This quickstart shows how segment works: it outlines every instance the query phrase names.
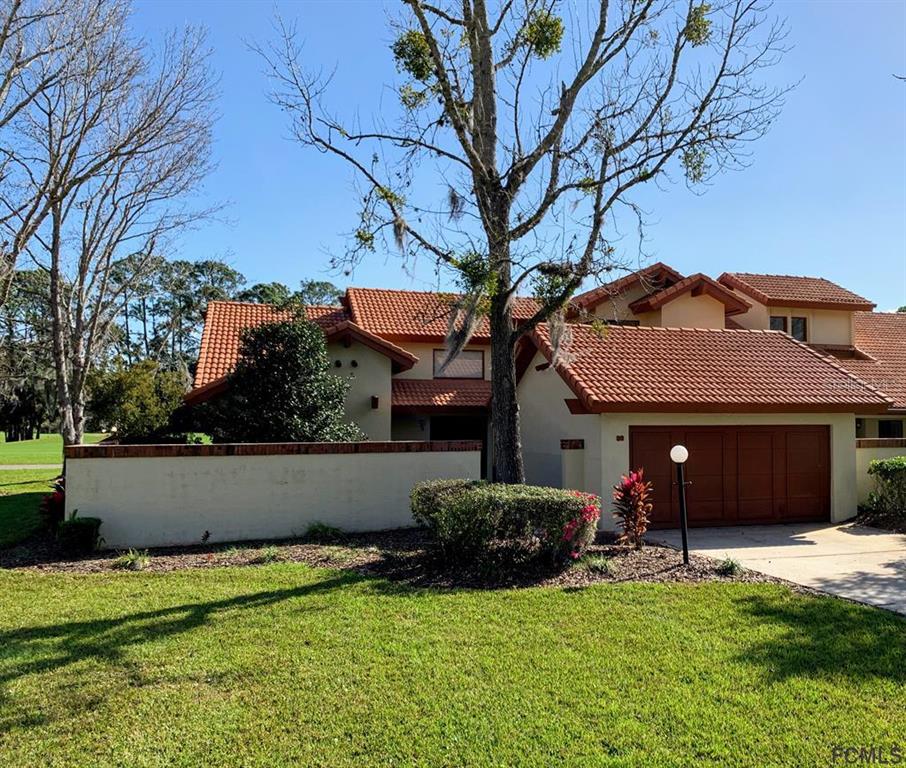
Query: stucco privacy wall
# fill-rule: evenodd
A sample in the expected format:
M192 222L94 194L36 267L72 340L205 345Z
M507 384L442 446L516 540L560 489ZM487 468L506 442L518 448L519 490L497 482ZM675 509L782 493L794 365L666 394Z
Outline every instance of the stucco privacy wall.
M83 515L102 518L101 534L108 548L145 547L198 544L207 531L211 542L288 537L301 534L316 520L349 531L369 531L412 525L408 496L413 485L429 478L480 477L480 442L454 442L168 446L77 446L66 451L67 515L76 509Z
M829 426L831 437L831 520L838 523L856 515L857 503L855 420L853 414L809 414L785 413L763 414L640 413L636 414L604 414L600 416L602 429L600 471L604 477L596 485L610 488L629 467L630 455L629 426L682 426L807 425L816 424ZM613 521L607 516L602 516L602 526L613 527ZM586 472L586 483L590 478Z
M856 463L858 503L864 503L869 495L875 488L875 480L867 473L871 461L878 459L886 459L898 456L906 456L906 440L856 440Z

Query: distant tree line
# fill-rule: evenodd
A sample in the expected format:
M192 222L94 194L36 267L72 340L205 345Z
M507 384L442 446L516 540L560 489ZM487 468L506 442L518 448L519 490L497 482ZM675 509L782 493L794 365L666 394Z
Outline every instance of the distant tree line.
M86 387L86 425L101 431L122 420L120 427L134 433L165 428L169 411L164 405L176 406L193 379L205 310L211 300L230 300L286 306L337 303L341 290L329 282L306 280L295 290L280 282L248 284L244 275L221 259L208 259L195 261L155 258L140 280L130 280L132 254L111 268L112 281L129 280L118 292L121 297L106 335L96 343ZM42 431L57 429L59 420L52 338L50 280L46 269L17 270L11 282L8 300L0 309L0 426L9 441L33 439Z

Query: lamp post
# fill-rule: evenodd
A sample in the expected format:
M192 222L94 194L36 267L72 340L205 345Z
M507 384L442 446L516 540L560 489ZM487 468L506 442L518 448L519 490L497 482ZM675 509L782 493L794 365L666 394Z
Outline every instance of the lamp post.
M683 553L683 561L685 565L689 565L688 538L688 527L687 516L684 467L689 455L687 448L680 444L672 447L670 451L670 458L676 464L679 506L680 512L680 519Z

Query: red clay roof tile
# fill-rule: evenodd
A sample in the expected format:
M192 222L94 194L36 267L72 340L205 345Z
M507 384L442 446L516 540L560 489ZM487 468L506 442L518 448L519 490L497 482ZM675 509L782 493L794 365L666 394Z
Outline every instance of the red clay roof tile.
M681 280L668 287L645 296L632 303L629 308L633 313L638 314L656 309L670 302L691 291L694 295L707 294L725 305L725 314L729 315L745 313L752 305L741 297L702 273L697 273Z
M890 401L835 363L780 332L609 326L601 331L585 325L575 325L567 351L566 363L557 364L559 373L588 410L599 412L617 411L810 412L885 410ZM540 350L550 360L551 352L548 328L540 325L533 336Z
M426 409L441 408L447 410L454 408L486 408L489 404L491 393L490 382L485 380L457 379L425 379L395 378L392 382L392 408Z
M270 305L229 301L213 301L207 307L194 383L194 388L204 386L226 375L236 363L239 353L239 333L242 329L290 319L293 314L288 310L280 311ZM327 327L349 318L343 307L312 306L306 308L307 317L323 327Z
M888 313L858 312L854 315L854 340L856 349L875 359L847 359L839 361L841 365L886 394L894 400L894 407L906 410L906 313Z
M243 329L290 319L293 313L289 310L277 310L272 305L222 301L214 301L208 305L193 388L193 399L199 399L201 388L209 387L229 373L235 365L239 356L240 334ZM390 357L402 371L411 368L418 358L405 350L361 328L350 321L347 311L341 307L306 306L306 315L323 329L328 338L348 336Z
M749 296L759 302L766 305L849 310L872 310L875 305L866 299L824 278L746 273L734 273L726 272L718 278L719 282Z
M652 291L659 291L683 279L683 275L662 262L657 262L649 266L635 271L620 278L597 287L573 297L572 304L586 310L590 310L605 300L618 296L624 291L639 282L644 281Z
M348 288L344 301L352 319L363 328L386 339L397 341L440 341L446 337L452 301L458 298L458 294L402 290L359 288ZM538 306L532 298L517 297L514 302L514 318L523 319L529 318ZM482 318L472 338L476 343L488 343L490 339L490 328L487 318Z

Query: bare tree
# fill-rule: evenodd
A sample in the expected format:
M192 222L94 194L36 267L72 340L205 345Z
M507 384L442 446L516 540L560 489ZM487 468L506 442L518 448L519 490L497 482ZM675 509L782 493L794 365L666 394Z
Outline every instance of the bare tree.
M0 237L0 307L4 304L8 296L17 261L29 239L49 211L34 204L40 195L33 184L25 183L21 174L23 158L16 158L16 138L12 123L46 90L72 74L79 51L91 43L91 38L101 34L106 10L104 0L9 0L0 7L0 183L7 205L6 210L0 210L0 220L10 237ZM52 182L45 179L45 186Z
M113 1L104 6L103 25L84 47L70 71L43 91L18 120L17 160L36 198L29 210L32 230L26 244L28 254L49 273L53 354L62 433L66 445L80 442L84 427L85 381L91 366L108 337L122 304L122 292L152 268L171 235L210 213L190 206L190 196L209 170L214 90L203 33L193 29L169 37L157 55L129 35L127 7ZM43 218L31 211L47 211Z
M501 0L490 10L486 0L403 0L391 50L404 82L394 84L401 103L398 120L363 125L359 119L341 120L324 105L331 78L305 67L295 28L279 20L276 41L258 48L275 83L271 99L291 115L294 137L304 145L340 158L355 170L362 203L350 246L334 265L351 269L382 240L399 248L408 262L423 255L453 270L465 294L456 303L448 344L450 360L464 346L479 314L489 315L492 341L492 420L495 478L506 483L523 481L514 355L520 338L540 322L559 321L574 291L586 277L602 273L614 265L613 235L617 208L642 214L631 193L637 186L665 178L672 168L682 171L690 183L704 183L720 170L743 164L742 146L763 134L780 108L783 91L767 88L756 76L781 56L784 27L765 19L766 6L754 0L676 3L671 0L618 0L565 5L566 16L558 16L556 0ZM516 292L530 287L539 303L537 313L514 322L512 307ZM447 192L437 193L438 179L442 179Z

